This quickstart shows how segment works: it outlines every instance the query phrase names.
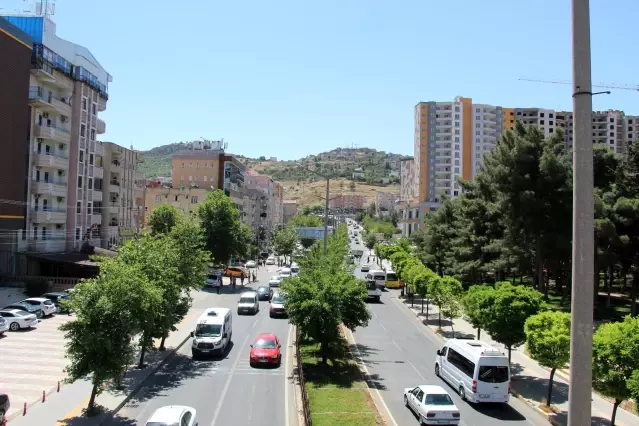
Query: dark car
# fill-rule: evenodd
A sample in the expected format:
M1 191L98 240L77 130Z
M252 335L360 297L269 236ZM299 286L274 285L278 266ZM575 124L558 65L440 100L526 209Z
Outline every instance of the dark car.
M271 300L273 293L272 289L268 286L261 286L256 289L256 290L259 300Z
M35 314L38 319L43 318L43 313L41 308L37 306L22 302L17 302L6 306L1 309L15 309L27 312L31 314Z
M5 415L8 411L10 407L10 402L9 397L8 395L4 393L0 393L0 424L4 424L3 423L5 419Z
M66 292L52 292L48 293L45 293L42 297L46 298L51 300L58 309L58 312L68 312L69 310L64 302L68 302L70 299L70 293Z

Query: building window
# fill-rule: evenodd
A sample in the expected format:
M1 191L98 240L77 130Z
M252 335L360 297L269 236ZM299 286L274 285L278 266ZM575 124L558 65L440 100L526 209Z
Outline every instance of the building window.
M77 203L76 209L76 213L80 214L81 212L81 203L79 200Z
M87 184L88 182L88 189L93 189L93 179L89 178Z
M84 137L85 137L86 130L86 126L83 124L81 124L80 133L81 136Z
M87 110L87 100L86 98L82 98L82 110L85 111Z
M78 176L78 188L81 189L83 188L83 178L82 176Z
M184 181L185 176L181 175L183 176L180 176L180 180L183 181Z
M94 117L97 113L97 107L96 109L97 104L95 103L93 103L92 106L92 115L94 115Z
M160 195L156 195L155 198L155 203L160 203L161 201L161 197Z
M185 168L185 163L181 163L181 168Z
M90 215L92 214L92 205L89 201L89 203L87 203L87 214Z
M192 196L191 199L191 204L197 204L198 202L198 196Z
M92 165L94 164L94 154L90 154L89 157L89 164Z
M79 152L79 162L82 163L84 162L84 152L85 151L81 150Z
M176 202L180 200L177 199L180 197L177 195L175 195L175 200Z
M207 178L209 178L207 176L203 176L203 181L206 182L207 182Z
M188 181L192 181L192 176L188 176Z
M94 141L95 139L95 131L96 130L92 129L90 134L91 134L90 140Z

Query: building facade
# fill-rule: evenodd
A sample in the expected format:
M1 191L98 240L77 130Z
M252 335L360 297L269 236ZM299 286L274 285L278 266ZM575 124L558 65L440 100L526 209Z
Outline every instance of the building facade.
M31 36L1 17L0 19L0 57L4 59L0 60L0 145L2 152L0 159L0 231L4 237L0 238L3 247L8 248L16 237L15 233L10 232L25 228L26 222L28 199L27 195L29 150L29 126L30 108L26 94L29 92L29 73L33 46Z
M101 215L93 214L92 204L103 200L101 188L96 189L94 182L103 178L103 169L94 162L101 155L96 141L97 135L105 132L105 123L98 118L99 113L105 111L108 98L108 85L113 79L86 47L58 38L55 23L46 16L6 16L7 20L30 35L33 42L32 59L28 95L28 101L31 107L29 134L28 210L26 223L18 249L30 251L60 252L80 249L84 239L89 238L93 244L100 245L99 234L95 233L96 225L101 225Z
M395 209L396 204L400 198L400 194L396 192L392 192L376 191L375 203L376 213L381 216L385 212L389 212Z
M144 211L145 201L144 197L145 177L137 169L142 160L138 152L131 149L127 149L111 142L97 142L101 147L102 157L97 158L104 171L101 181L102 191L107 198L102 200L98 207L93 205L94 214L102 214L102 224L99 235L102 241L102 247L108 248L113 246L122 244L137 234L144 225Z
M362 210L365 208L366 200L364 196L357 194L341 194L329 199L329 208L332 209L358 210Z
M206 198L211 191L210 189L190 187L171 187L167 185L147 185L144 195L144 223L148 223L150 215L155 208L165 204L172 205L185 215L194 214L199 206Z
M295 200L283 200L283 223L285 224L295 216L297 215L298 211L297 201Z
M261 205L260 215L265 213L265 216L259 218L259 224L269 230L275 230L279 225L283 224L283 189L280 183L274 180L269 176L260 174L250 169L246 174L246 182L248 189L259 191L254 194L261 193L259 201L255 200L257 204ZM255 222L251 226L256 227Z
M400 200L405 201L412 200L417 198L417 187L415 167L415 159L408 159L402 160L400 164Z

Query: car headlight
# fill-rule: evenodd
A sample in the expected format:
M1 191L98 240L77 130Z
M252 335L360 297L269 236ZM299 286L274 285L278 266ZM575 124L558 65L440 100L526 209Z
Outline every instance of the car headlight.
M272 358L272 359L276 359L280 356L276 354L277 355L273 355Z

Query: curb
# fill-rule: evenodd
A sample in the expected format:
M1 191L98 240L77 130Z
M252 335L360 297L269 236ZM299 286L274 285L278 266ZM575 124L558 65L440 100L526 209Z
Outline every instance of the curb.
M294 352L293 359L293 373L294 381L295 397L295 401L297 417L297 424L300 426L306 426L304 415L304 410L303 406L302 395L301 382L299 378L299 362L298 358ZM297 327L293 325L294 332L294 336L297 336ZM293 349L297 344L296 339L293 344Z
M148 379L163 366L167 363L167 361L192 337L188 334L179 344L170 350L168 352L164 358L155 366L148 369L148 374L134 387L132 391L127 394L123 400L119 403L117 407L109 411L107 415L102 420L97 423L97 426L100 426L108 421L113 420L113 416L119 412L130 400L134 395L138 393Z

